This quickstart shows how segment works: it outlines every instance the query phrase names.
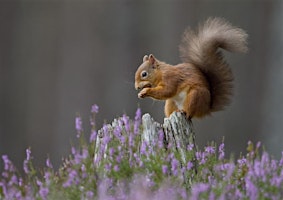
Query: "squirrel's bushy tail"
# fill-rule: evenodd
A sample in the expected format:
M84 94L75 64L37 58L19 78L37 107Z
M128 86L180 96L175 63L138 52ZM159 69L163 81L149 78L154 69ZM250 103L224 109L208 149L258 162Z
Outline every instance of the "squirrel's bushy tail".
M209 18L204 24L199 27L198 31L195 32L189 29L185 31L180 47L180 55L184 63L191 63L200 68L206 77L210 85L211 99L211 112L221 110L230 103L230 97L232 93L233 84L232 86L233 76L231 70L223 57L222 52L218 49L221 48L233 52L247 52L247 35L244 30L234 27L229 23L223 19L219 18Z

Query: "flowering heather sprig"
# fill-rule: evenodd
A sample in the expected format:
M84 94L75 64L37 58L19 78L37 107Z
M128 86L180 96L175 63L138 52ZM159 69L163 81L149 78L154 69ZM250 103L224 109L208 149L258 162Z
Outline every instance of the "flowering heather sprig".
M91 110L91 114L92 114L90 118L90 124L92 127L92 131L96 128L95 125L96 125L95 122L95 117L98 112L99 112L99 108L95 103L93 106L92 104Z
M224 147L224 142L223 142L219 145L218 150L218 158L219 160L223 160L225 156Z
M53 166L50 160L50 158L47 158L46 161L46 166L51 169L53 168Z
M28 164L31 159L30 157L32 156L30 156L31 152L30 149L26 149L26 158L23 163L23 168L25 173L28 174L29 172L29 168Z
M97 131L95 130L94 129L91 133L89 141L91 143L96 141L97 135Z
M41 181L37 180L36 182L39 188L38 195L39 193L39 197L43 200L46 200L49 192L49 188L45 186L44 185Z
M248 143L247 154L235 160L225 158L224 142L218 146L213 142L202 150L197 150L198 148L192 144L188 145L182 155L174 143L170 141L167 145L163 142L165 137L162 129L157 130L156 136L149 141L143 140L141 136L143 129L141 114L141 109L137 110L134 121L125 115L113 121L112 125L104 125L98 132L95 128L94 118L98 111L98 106L93 105L91 109L91 130L88 140L84 138L81 117L76 117L76 128L80 142L77 146L71 147L71 155L65 160L58 171L54 169L48 157L45 169L37 173L32 165L32 158L30 149L26 149L26 158L24 162L24 176L21 176L6 155L2 155L3 165L0 182L0 199L83 199L87 200L96 199L102 200L151 199L175 200L184 199L228 199L232 200L261 199L283 199L283 152L281 159L277 160L261 149L261 142L255 145L251 142ZM189 176L189 181L185 179Z
M77 133L77 137L78 139L81 135L83 130L82 125L82 120L80 116L77 116L75 119L75 126Z
M134 134L137 134L135 135L139 134L139 130L141 123L141 117L142 113L140 108L138 108L136 112L134 123Z
M92 105L91 109L91 113L95 113L95 114L99 112L99 108L98 105L94 104L95 105Z
M15 168L13 164L9 159L7 155L2 155L2 159L4 163L4 169L5 171L14 172L15 170Z

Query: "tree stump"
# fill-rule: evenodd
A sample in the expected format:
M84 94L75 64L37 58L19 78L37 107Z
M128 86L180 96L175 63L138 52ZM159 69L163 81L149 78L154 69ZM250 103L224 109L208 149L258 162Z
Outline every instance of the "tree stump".
M195 135L193 127L192 121L187 119L181 112L173 112L169 118L164 118L164 123L160 124L154 121L148 113L143 115L142 120L142 125L144 129L142 136L142 140L144 140L148 143L151 144L152 141L158 140L158 134L160 130L163 131L164 137L164 148L167 148L168 144L173 144L176 151L180 153L181 157L180 164L181 162L181 167L186 166L189 160L186 159L186 153L188 146L192 146L194 153L196 152ZM187 186L191 185L191 177L187 177L183 173L185 183ZM194 163L194 167L195 173L197 168L197 162L195 157L191 161Z
M140 143L137 148L141 148L141 145L144 141L149 147L152 146L154 152L154 146L159 139L160 134L163 134L163 146L166 150L170 144L174 146L169 148L173 149L172 148L180 154L181 159L179 160L180 164L180 167L186 167L188 161L185 155L188 147L193 148L194 155L196 151L195 138L195 134L193 128L192 122L185 117L186 116L179 112L173 112L169 118L165 118L163 124L161 124L153 120L153 118L147 113L142 116L141 133L140 137L141 137ZM101 159L105 159L107 157L107 153L108 143L104 141L118 136L114 136L115 132L115 129L122 127L121 133L123 134L123 129L126 135L128 133L125 129L129 129L129 123L127 126L127 122L123 123L124 118L116 119L110 124L104 125L104 127L98 131L98 135L96 140L96 144L94 157L96 161L97 165L99 165ZM191 185L191 177L187 177L183 174L184 181L187 186ZM193 160L189 160L194 163L194 169L196 173L197 164L196 160L194 156Z

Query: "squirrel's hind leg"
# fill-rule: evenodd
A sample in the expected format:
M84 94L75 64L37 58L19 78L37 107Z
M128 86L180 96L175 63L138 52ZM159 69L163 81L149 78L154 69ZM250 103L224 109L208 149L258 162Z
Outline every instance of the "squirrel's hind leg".
M198 88L194 88L189 91L184 102L183 108L185 112L188 119L190 119L194 117L202 117L206 115L210 114L210 92L206 88L200 87L196 87Z
M178 111L178 109L175 103L172 99L167 99L165 103L165 107L164 112L165 112L165 116L168 117L175 111Z

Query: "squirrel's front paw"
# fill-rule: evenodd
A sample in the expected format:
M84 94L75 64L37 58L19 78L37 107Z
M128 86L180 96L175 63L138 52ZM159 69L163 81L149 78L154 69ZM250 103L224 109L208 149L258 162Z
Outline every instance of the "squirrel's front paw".
M141 90L138 94L138 98L144 98L148 96L147 93L149 88L145 88Z

